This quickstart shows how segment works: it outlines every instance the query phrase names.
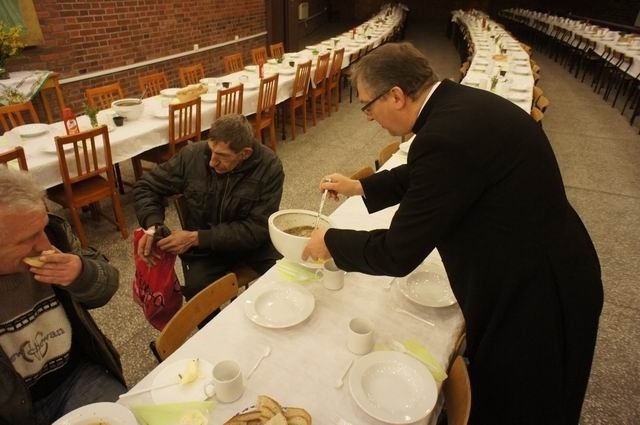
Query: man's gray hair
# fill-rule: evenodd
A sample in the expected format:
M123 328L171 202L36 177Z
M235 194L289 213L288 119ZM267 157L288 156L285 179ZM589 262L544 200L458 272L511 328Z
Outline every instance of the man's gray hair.
M386 43L360 59L355 65L350 77L352 82L356 87L358 83L366 85L372 97L378 96L396 86L400 87L406 95L415 100L429 87L438 81L438 77L430 66L426 57L416 48L408 42L400 43Z
M26 171L12 170L4 166L0 166L0 210L3 213L13 213L22 211L29 212L36 210L45 209L43 201L43 191L41 187L37 185L30 174Z
M209 137L210 141L228 143L231 150L237 153L246 147L255 148L256 141L252 125L248 121L245 116L237 114L229 114L221 117L214 121L210 128Z

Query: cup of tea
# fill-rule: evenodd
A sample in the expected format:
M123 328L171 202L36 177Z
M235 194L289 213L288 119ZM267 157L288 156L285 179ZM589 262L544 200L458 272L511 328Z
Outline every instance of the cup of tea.
M204 388L205 394L209 397L215 396L217 400L223 403L230 403L239 399L244 392L244 386L243 375L239 364L233 360L224 360L219 362L213 367L212 376L212 380L206 384Z
M295 65L295 61L289 61L288 63L290 67L294 67Z
M225 82L227 81L223 82L222 81L222 86L225 88L229 88L230 84L230 82Z
M338 268L333 260L329 260L324 263L322 269L318 269L316 272L316 277L322 281L323 285L326 289L333 290L340 290L344 285L344 279L346 272Z
M124 117L120 116L114 116L113 119L115 125L119 127L122 126L123 126L124 121Z
M246 83L249 79L250 78L246 75L240 75L239 77L239 81L243 83Z

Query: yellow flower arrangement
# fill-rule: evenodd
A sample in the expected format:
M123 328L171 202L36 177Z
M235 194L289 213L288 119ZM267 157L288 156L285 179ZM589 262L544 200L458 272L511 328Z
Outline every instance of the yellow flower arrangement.
M0 68L5 68L6 62L11 57L18 55L24 46L20 39L23 29L21 25L10 26L3 21L0 21Z

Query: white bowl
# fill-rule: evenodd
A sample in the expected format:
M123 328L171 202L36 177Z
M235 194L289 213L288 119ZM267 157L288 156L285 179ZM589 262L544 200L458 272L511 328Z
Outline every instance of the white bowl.
M112 102L111 107L117 114L123 117L127 120L130 121L138 119L142 114L144 110L144 105L141 99L133 98L125 98Z
M271 214L268 220L268 227L271 240L275 248L289 261L300 263L305 263L302 259L302 252L311 237L299 236L295 236L284 231L299 226L308 226L313 227L316 221L317 211L304 210L300 209L284 209ZM327 229L332 226L328 216L320 215L319 229Z

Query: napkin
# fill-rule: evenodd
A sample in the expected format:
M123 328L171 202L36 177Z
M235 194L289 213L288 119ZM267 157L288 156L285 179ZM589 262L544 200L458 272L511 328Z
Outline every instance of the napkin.
M137 421L142 425L206 425L211 411L215 408L215 401L203 401L201 402L194 402L174 403L154 405L142 405L134 406L130 408L136 417Z
M309 283L318 279L315 272L299 264L283 259L276 261L276 267L279 275L283 280L301 283Z
M439 363L424 346L417 341L413 340L407 340L402 343L408 351L414 356L425 364L436 380L442 382L448 377L446 372Z

